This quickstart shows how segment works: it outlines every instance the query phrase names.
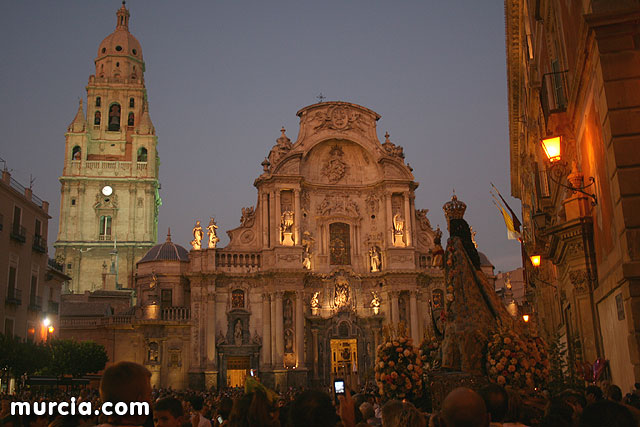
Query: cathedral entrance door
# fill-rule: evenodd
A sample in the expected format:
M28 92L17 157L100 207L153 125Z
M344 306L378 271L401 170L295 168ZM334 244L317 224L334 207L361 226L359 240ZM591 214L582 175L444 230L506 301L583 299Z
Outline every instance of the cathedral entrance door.
M353 390L357 389L359 383L358 372L357 339L353 338L349 339L331 339L330 343L331 347L331 373L332 379L339 378L344 379L346 384Z
M227 386L232 387L244 387L246 377L250 371L250 360L249 356L240 356L236 357L227 357Z

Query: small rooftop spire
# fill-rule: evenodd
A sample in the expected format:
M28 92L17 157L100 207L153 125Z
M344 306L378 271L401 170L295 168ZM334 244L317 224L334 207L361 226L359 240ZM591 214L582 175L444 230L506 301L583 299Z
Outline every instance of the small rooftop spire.
M166 240L166 242L171 242L171 237L170 226L168 229ZM124 5L124 0L123 3Z
M384 137L385 135L385 143L391 142L389 140L390 134L387 132L389 131L386 131Z
M130 15L130 14L128 10L125 5L127 3L124 1L122 1L122 5L120 9L116 12L117 17L117 21L116 30L120 29L128 31L128 23Z
M77 113L72 122L69 126L67 130L74 132L81 132L85 130L86 120L84 115L82 99L80 97Z

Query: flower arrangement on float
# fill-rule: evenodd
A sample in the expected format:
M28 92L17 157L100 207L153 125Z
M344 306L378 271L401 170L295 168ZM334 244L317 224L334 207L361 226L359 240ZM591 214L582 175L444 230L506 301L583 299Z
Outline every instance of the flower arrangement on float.
M419 350L419 354L421 359L423 363L423 370L428 371L438 370L440 368L441 360L441 355L440 351L441 343L434 336L425 335L420 345Z
M486 369L489 380L503 386L507 385L518 389L532 389L541 387L549 377L549 363L544 344L540 338L521 338L511 330L501 329L490 335L487 349L486 362Z
M375 377L380 393L384 400L395 399L403 399L412 400L421 396L423 389L423 363L419 354L419 350L413 346L412 338L407 338L404 323L399 323L397 336L393 336L393 328L383 327L384 337L384 342L378 346L376 356Z

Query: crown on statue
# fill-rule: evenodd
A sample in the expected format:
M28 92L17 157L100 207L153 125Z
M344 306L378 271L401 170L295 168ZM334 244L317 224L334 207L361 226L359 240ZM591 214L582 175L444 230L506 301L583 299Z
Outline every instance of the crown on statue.
M464 202L458 200L456 195L453 193L451 200L443 205L443 209L446 217L449 222L452 219L462 219L466 210L467 206Z

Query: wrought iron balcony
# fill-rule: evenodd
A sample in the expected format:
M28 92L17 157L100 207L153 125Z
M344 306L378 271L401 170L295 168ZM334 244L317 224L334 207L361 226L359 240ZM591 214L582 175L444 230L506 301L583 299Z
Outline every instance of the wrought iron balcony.
M42 296L30 295L29 302L28 310L37 312L41 310L42 308Z
M7 296L5 300L5 303L11 305L15 305L17 306L22 304L22 291L12 286L10 286L7 292Z
M37 251L42 253L46 253L47 251L47 240L42 237L43 236L35 235L33 241L33 249Z
M11 238L22 243L26 242L26 228L21 225L17 223L14 223L10 234Z
M53 269L57 271L62 272L64 271L64 266L56 261L55 259L49 258L48 261L48 266Z

